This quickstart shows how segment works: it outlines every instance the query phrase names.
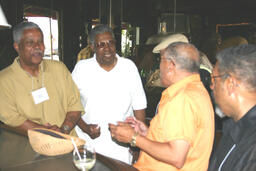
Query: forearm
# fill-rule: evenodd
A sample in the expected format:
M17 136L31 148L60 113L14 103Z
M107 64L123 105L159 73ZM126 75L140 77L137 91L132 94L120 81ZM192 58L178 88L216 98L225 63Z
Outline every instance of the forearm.
M60 128L61 128L62 132L65 132L63 133L69 134L72 129L76 126L81 117L81 111L71 111L67 113L66 116L66 117L64 121ZM68 127L69 130L65 129L65 127Z
M9 126L5 124L4 124L1 126L7 129L15 132L22 135L27 136L27 131L28 129L39 128L47 128L44 125L38 124L29 120L26 120L22 125L15 127Z
M178 145L171 143L173 142L167 142L163 143L152 141L148 139L145 137L138 135L136 139L136 146L154 158L158 160L172 165L177 168L182 168L185 162L187 153L186 147L185 146L185 150L183 150L176 146Z
M145 122L145 118L146 114L145 109L140 109L142 110L134 110L134 115L136 119L142 121L144 124Z
M89 135L92 139L94 139L100 136L100 129L99 125L95 124L89 124L85 123L83 119L81 117L79 121L78 120L78 125L82 131Z
M89 133L88 130L88 126L86 122L81 118L83 117L80 117L79 122L78 120L77 124L83 132L88 133Z

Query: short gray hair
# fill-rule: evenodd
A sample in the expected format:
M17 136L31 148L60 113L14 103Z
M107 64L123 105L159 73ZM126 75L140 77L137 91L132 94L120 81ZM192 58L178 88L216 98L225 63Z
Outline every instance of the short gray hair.
M240 81L250 90L256 90L256 76L255 78L256 72L256 45L248 44L244 44L237 46L228 48L221 51L216 56L218 64L218 70L220 74L227 74L227 76L230 72L232 74ZM223 80L226 78L222 78Z
M22 37L23 31L27 29L38 29L43 35L43 33L39 26L36 24L32 22L29 22L26 21L22 22L18 24L15 27L14 25L13 32L13 38L14 42L15 42L19 44Z
M196 47L192 44L183 42L177 42L169 44L165 51L167 54L167 59L171 59L177 66L175 66L179 69L180 69L193 73L199 73L200 60L199 56L199 52ZM181 51L180 48L188 48L192 49L192 53L187 53L186 56L181 55Z
M95 41L95 39L96 35L101 34L107 32L111 33L112 37L115 38L112 28L110 28L110 27L106 25L101 24L96 26L91 30L91 31L89 35L89 41L91 45L94 45Z

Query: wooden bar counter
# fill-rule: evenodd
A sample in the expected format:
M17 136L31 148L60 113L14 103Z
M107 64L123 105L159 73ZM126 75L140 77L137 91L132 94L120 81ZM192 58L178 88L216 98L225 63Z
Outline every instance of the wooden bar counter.
M22 136L10 131L0 127L0 171L78 171L78 169L74 166L72 158L72 153L52 157L46 156L41 155L33 151L28 141L27 137ZM96 163L94 167L89 171L136 171L137 169L123 162L98 154L96 154Z

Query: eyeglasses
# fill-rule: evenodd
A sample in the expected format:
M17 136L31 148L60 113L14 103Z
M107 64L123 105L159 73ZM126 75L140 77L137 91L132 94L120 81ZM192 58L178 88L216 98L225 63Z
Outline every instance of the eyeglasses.
M114 47L116 42L115 40L107 40L109 41L101 42L96 43L96 47L102 49L108 46L110 47Z
M225 74L215 75L211 75L211 83L212 85L215 84L215 79L217 78L226 77L230 76L226 73Z
M163 61L168 61L172 63L174 65L176 65L172 59L170 58L168 58L160 57L160 62Z
M160 57L160 62L163 61L174 61L170 58L168 58Z
M221 77L228 76L228 74L224 73L226 74L216 75L217 76L211 75L212 80L213 79Z
M160 61L169 60L171 59L160 57Z

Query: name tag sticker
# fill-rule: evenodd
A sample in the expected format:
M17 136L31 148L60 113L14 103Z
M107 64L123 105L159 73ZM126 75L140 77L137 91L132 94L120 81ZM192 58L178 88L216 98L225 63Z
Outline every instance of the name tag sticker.
M35 104L38 104L43 102L49 100L49 97L47 91L45 87L44 87L42 88L41 88L32 92L32 94Z

